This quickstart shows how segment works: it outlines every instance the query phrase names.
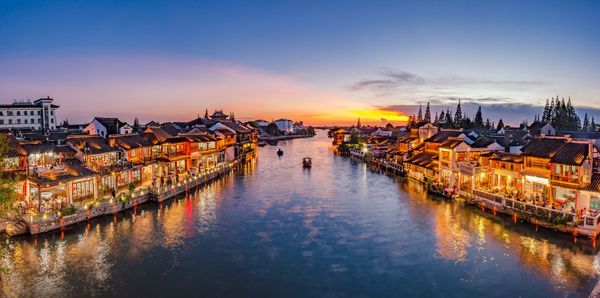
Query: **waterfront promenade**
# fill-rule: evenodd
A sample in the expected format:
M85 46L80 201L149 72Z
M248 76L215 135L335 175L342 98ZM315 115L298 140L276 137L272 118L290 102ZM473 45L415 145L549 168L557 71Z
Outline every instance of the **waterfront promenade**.
M203 185L229 172L238 162L221 163L209 171L205 172L189 177L178 183L162 187L155 187L151 186L139 188L127 194L122 194L114 198L104 198L77 210L74 214L63 216L55 213L50 216L34 216L32 215L23 217L27 224L29 233L33 235L51 231L87 221L98 216L111 215L133 208L150 201L159 203L173 198L178 195Z

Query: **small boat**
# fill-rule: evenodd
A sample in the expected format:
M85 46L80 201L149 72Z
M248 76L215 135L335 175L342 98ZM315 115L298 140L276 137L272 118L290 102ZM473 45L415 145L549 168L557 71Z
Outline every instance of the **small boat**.
M283 154L284 153L282 149L280 147L277 151L277 155L281 157Z
M304 157L303 160L303 168L311 168L312 166L312 161L310 157Z
M278 144L278 140L276 139L272 140L268 140L267 143L270 145L274 146Z
M258 142L258 146L261 147L263 147L267 145L267 143L266 142L261 140L261 141Z

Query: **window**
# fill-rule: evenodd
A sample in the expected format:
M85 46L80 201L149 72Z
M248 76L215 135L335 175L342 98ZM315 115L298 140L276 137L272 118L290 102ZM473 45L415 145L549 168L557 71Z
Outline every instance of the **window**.
M51 115L54 115L54 111L51 111Z
M7 116L13 116L13 112L11 111L7 111Z
M21 119L17 119L17 124L21 124Z
M24 124L28 124L28 119L24 119Z
M38 124L41 124L41 118L38 118Z
M12 124L12 119L9 119L8 122L8 124Z
M36 114L41 115L41 111L38 110L38 113Z
M17 111L16 114L18 116L20 116L20 111Z
M3 113L4 112L0 111L0 116L3 116Z
M51 122L52 123L54 123L54 119L52 117Z
M28 115L27 111L24 111L24 115L27 116Z
M2 119L0 119L0 125L3 125L4 124L4 120Z
M93 195L93 180L86 180L88 181L74 182L72 188L72 195L73 199L77 199Z

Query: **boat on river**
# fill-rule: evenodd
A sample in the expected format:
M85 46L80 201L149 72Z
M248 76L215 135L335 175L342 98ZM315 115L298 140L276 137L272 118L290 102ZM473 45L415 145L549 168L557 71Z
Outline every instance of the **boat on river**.
M268 144L264 141L262 140L258 142L258 146L261 147L263 147L267 145Z
M312 159L309 157L304 157L303 160L303 168L311 168L312 166Z
M285 153L283 151L280 147L277 151L277 155L280 157Z

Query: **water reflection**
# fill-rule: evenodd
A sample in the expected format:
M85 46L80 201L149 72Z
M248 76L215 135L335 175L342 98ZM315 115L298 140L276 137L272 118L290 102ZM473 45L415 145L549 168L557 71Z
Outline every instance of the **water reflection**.
M263 147L258 160L215 182L170 202L140 206L129 212L99 219L59 232L32 237L5 239L0 246L1 280L3 295L10 296L167 295L175 292L184 295L237 296L251 294L258 296L282 296L293 292L300 296L347 295L383 296L463 296L489 294L500 296L586 296L598 277L600 260L589 241L581 240L574 244L568 236L561 236L520 223L514 224L510 219L429 197L420 184L373 173L365 165L332 156L327 139L321 136L310 140L298 140L281 144L285 151L285 158L275 157L276 147ZM309 172L302 169L300 163L302 156L313 156L313 167Z

